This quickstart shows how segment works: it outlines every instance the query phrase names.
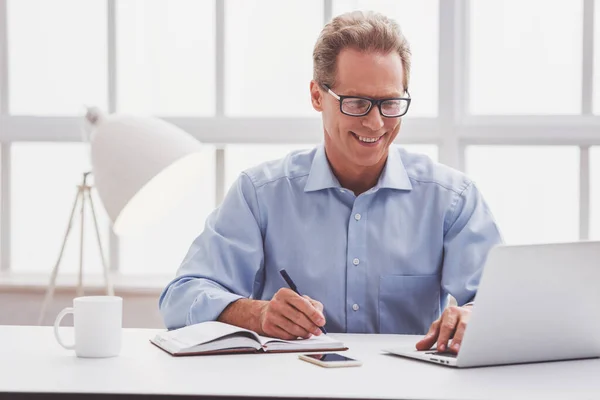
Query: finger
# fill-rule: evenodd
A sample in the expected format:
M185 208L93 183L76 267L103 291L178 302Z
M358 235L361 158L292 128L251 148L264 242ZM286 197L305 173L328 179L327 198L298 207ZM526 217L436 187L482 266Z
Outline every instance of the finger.
M458 323L457 328L452 341L452 345L450 347L450 351L454 353L458 354L459 349L466 330L467 323L465 319L461 318Z
M288 340L292 340L297 338L297 336L295 336L289 333L280 327L274 324L270 324L268 329L267 329L265 333L269 336L281 339Z
M436 341L438 337L440 326L440 320L439 318L432 323L428 332L423 339L420 340L416 345L417 350L427 350L431 348Z
M449 308L443 313L440 325L440 331L437 343L437 347L438 351L446 351L449 339L453 336L457 323L458 323L457 312L453 307Z
M281 310L281 314L288 319L294 323L300 326L307 331L315 335L320 335L321 331L318 326L313 323L305 314L301 312L290 304L286 303L286 306Z
M297 310L284 299L279 299L279 300L271 303L271 314L269 317L270 320L290 334L295 335L294 338L301 337L308 337L311 331L318 328L307 319L306 316ZM308 325L308 329L305 329L295 322L303 318L307 321L304 323ZM292 292L294 296L298 295ZM292 325L298 325L294 328Z
M325 318L322 312L318 310L306 299L297 295L295 296L290 296L286 298L289 304L290 304L305 315L307 316L310 321L319 327L325 325Z
M301 297L303 297L307 299L314 307L322 313L323 313L324 307L322 303L318 301L313 299L306 295L305 295Z
M277 315L273 317L273 323L288 333L293 336L292 339L297 339L298 337L307 338L311 337L311 333L295 323L287 318L283 315Z

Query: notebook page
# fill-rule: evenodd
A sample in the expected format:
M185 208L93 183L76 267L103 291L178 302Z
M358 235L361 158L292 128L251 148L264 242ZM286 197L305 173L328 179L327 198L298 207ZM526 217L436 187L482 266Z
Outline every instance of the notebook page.
M179 329L160 334L163 338L175 344L178 348L183 349L199 345L200 344L207 343L226 336L232 335L239 332L249 332L259 341L258 335L251 331L231 325L214 321L210 321L184 327Z
M317 348L330 347L343 347L343 343L328 335L324 334L317 336L313 336L307 339L286 340L262 336L258 335L260 341L263 346L270 345L276 345L277 348L294 347L304 347L309 348L313 347Z

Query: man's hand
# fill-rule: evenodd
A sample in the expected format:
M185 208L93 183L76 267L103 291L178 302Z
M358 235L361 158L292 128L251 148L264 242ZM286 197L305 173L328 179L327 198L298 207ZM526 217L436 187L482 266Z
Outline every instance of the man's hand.
M325 319L323 313L323 305L319 302L307 296L300 296L293 291L287 288L281 288L273 297L269 302L264 303L263 307L260 314L260 326L261 330L264 335L288 340L296 339L299 337L308 338L312 335L321 335L320 327L325 325Z
M466 327L471 315L471 306L458 307L456 306L451 306L444 311L440 318L433 322L426 336L420 341L416 345L417 350L429 350L437 340L437 351L442 352L448 350L448 340L453 337L452 344L449 348L450 352L457 354L465 332Z

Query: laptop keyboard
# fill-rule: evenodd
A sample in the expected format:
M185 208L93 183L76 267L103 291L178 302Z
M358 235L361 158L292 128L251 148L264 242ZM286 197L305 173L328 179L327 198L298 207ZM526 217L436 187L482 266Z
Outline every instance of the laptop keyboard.
M450 352L440 352L434 351L436 352L428 352L424 354L428 354L440 356L451 358L456 358L457 356L458 355Z

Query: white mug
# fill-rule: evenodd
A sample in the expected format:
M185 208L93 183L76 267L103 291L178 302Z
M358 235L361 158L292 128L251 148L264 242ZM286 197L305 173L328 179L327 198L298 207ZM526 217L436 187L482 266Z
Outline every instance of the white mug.
M73 307L67 307L58 314L54 324L54 334L59 344L66 349L75 350L77 357L90 357L95 358L116 356L120 353L121 345L122 315L122 298L117 296L86 296L73 298ZM61 320L68 314L73 314L74 324L75 340L74 344L65 344L59 334L59 327Z

